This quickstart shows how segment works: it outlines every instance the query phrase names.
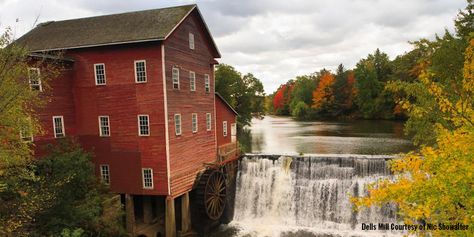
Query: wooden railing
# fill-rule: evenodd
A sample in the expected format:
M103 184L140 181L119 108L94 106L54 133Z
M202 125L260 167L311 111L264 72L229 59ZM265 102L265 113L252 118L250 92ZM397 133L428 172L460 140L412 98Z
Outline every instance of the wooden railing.
M239 143L237 142L233 142L220 146L218 149L218 162L220 163L232 160L235 160L239 155Z

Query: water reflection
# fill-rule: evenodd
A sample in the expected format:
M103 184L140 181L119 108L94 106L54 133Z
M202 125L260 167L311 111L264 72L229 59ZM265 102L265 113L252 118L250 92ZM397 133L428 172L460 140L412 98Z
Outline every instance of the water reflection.
M369 120L334 122L329 121L305 122L296 121L288 117L267 116L263 119L252 119L252 126L243 131L244 135L241 141L244 147L244 152L282 154L299 153L344 154L393 154L410 151L414 148L411 143L403 134L403 123L391 121Z

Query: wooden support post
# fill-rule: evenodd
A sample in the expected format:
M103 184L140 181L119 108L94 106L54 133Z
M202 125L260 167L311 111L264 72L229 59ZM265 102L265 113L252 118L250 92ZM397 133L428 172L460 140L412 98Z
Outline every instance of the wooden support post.
M152 203L151 196L143 196L143 216L144 224L151 224L153 217L152 207Z
M135 236L136 234L135 216L134 209L134 203L133 196L129 194L125 194L125 201L126 221L126 230L132 235L130 236Z
M181 226L183 235L184 234L191 232L191 218L190 207L189 196L189 192L182 195L181 200L181 208L182 214L181 212L182 219Z
M174 198L170 197L167 197L166 200L166 208L165 227L166 237L176 237L176 230L175 213Z

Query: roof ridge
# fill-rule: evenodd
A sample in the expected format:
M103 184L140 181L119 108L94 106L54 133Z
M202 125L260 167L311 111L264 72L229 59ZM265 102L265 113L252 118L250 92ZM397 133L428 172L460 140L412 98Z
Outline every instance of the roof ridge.
M187 5L168 6L170 7L158 8L139 10L116 13L99 15L84 17L75 18L62 20L57 21L53 20L42 22L37 24L36 27L50 25L48 24L55 23L61 23L65 22L72 21L87 19L97 18L113 16L124 15L138 13L143 12L147 12L152 11L169 9L176 8L181 8L194 6L193 7L192 9L198 5L196 4L185 4Z

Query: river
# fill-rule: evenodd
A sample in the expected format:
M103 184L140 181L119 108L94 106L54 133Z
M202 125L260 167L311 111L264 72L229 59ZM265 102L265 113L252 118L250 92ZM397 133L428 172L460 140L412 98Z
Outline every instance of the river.
M288 117L267 116L263 119L254 119L248 131L247 144L243 144L252 154L247 155L240 161L235 202L235 212L234 219L230 224L221 226L211 237L326 237L399 236L404 233L389 231L365 231L361 229L363 223L398 223L395 206L375 207L358 212L354 211L349 197L367 195L366 185L381 179L393 178L387 164L393 155L414 149L403 133L403 126L402 122L372 120L368 121L330 121L308 122L296 121Z
M252 153L288 154L296 153L301 154L313 153L320 154L370 154L374 155L387 154L393 154L410 151L413 147L410 141L405 138L403 131L403 123L397 121L375 120L335 121L324 121L308 122L296 121L289 117L266 116L264 119L253 119L251 128L249 126L251 146L249 150Z

